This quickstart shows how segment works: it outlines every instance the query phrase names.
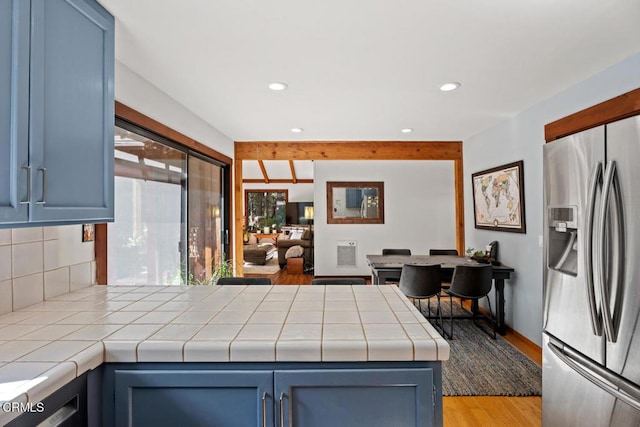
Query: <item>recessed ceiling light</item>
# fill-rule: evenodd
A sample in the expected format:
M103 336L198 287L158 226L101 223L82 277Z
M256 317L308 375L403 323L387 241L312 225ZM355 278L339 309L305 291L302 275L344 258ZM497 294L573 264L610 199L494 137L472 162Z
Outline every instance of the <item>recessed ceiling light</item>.
M301 128L295 127L297 128L293 128L292 127L291 132L296 133L300 133L304 131L304 130L305 129Z
M462 85L458 82L448 82L450 83L446 83L440 86L440 90L445 92L452 91L460 87Z
M409 133L413 132L413 129L411 128L405 128L401 129L401 132L404 133Z
M286 89L287 89L288 85L286 83L280 82L271 82L268 87L272 90L275 91L282 91Z

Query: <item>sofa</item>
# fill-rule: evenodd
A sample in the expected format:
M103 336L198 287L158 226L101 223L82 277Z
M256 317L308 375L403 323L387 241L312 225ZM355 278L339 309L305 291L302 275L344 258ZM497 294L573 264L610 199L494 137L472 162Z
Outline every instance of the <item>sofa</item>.
M292 226L283 226L283 232L277 241L278 262L281 269L285 267L287 263L285 256L288 249L294 246L301 246L303 249L304 264L307 265L313 263L313 230L308 226L302 226L298 227ZM296 237L300 234L299 238Z
M253 234L249 239L248 243L243 245L243 254L244 262L248 263L264 265L269 260L275 256L276 252L276 247L272 239L257 239Z

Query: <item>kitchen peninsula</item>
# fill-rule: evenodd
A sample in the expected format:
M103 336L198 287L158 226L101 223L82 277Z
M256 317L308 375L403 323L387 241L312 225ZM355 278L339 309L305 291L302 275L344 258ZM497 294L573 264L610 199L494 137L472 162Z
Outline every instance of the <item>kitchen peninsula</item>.
M89 389L103 395L98 401L103 425L172 425L204 425L214 419L225 425L347 425L352 420L369 425L442 425L441 361L449 358L449 345L395 286L214 286L164 287L90 286L0 317L0 400L11 402L37 402L86 372L101 374L90 377ZM0 423L5 423L20 414L0 411Z

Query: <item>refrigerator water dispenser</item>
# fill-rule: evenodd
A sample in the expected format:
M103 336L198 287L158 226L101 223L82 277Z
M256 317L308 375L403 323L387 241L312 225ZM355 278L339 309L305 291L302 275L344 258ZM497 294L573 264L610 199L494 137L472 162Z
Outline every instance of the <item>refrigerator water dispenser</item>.
M548 206L549 223L548 267L554 270L573 276L577 276L578 244L577 206Z

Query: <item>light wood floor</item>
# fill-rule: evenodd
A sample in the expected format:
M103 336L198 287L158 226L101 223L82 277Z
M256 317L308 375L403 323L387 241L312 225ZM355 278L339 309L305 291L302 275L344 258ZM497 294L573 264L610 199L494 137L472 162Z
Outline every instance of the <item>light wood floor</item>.
M542 401L540 396L530 397L507 397L482 396L478 397L443 397L444 427L518 427L541 426ZM541 361L540 349L516 333L508 331L504 338L523 353L540 365ZM269 276L274 284L283 285L293 285L310 284L313 275L289 274L282 270L275 274Z

